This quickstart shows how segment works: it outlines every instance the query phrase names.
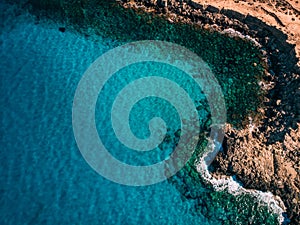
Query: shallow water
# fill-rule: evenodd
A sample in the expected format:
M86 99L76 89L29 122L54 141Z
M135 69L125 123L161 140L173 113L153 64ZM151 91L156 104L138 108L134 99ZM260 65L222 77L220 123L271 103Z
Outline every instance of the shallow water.
M29 14L16 15L11 7L1 3L3 29L0 35L1 107L1 176L0 180L1 190L0 224L186 224L222 224L221 215L226 217L226 212L216 212L208 217L199 210L199 201L194 199L185 199L175 186L166 181L149 186L135 187L120 185L107 180L90 168L81 155L76 144L72 128L72 109L73 99L77 85L85 71L97 57L120 43L114 40L97 38L98 41L88 39L76 33L67 31L63 33L58 31L58 24L36 24ZM154 115L163 115L172 132L178 129L178 118L173 108L158 100L149 99L141 102L133 110L132 117L141 119L132 119L132 132L143 137L149 135L147 127L142 125ZM139 73L134 76L126 77L132 70L136 72L137 68L122 71L108 84L107 89L112 91L103 94L104 103L99 101L96 110L97 127L100 136L109 134L111 129L107 123L109 115L106 111L118 90L131 79L151 73L144 65L140 65ZM113 155L128 163L151 164L165 157L170 152L158 149L141 158L141 153L131 153L129 157L119 144L115 144L116 139L112 137L107 139L107 145ZM162 65L152 66L156 72L170 76L181 77L180 73ZM181 80L181 85L186 85L186 90L192 90L191 95L199 98L200 94L188 80ZM205 194L201 202L206 202L207 193L217 194L201 184L197 188ZM213 209L213 204L204 206ZM148 111L141 110L148 107ZM149 107L154 104L156 108Z

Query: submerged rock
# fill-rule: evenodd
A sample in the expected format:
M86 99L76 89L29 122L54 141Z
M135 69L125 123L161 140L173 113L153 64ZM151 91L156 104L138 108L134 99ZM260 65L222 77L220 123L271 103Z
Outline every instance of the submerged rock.
M59 31L61 32L65 32L66 30L66 28L64 27L59 27Z

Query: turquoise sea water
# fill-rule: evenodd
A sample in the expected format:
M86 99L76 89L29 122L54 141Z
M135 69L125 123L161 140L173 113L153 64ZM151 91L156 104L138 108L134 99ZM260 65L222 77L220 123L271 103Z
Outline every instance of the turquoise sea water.
M243 212L243 203L239 202L233 208L241 214L231 215L235 212L223 207L234 203L227 202L218 207L209 203L205 204L207 196L218 196L209 188L199 183L197 193L203 193L203 198L193 199L186 199L171 182L165 181L151 186L137 187L126 186L114 183L102 177L89 167L81 155L76 144L72 128L72 105L76 88L84 72L97 57L119 44L116 40L98 38L91 40L73 32L58 32L58 24L36 24L30 15L25 13L17 14L15 9L11 6L1 3L0 62L1 84L1 120L0 187L1 194L0 224L169 224L224 224L224 218L243 217L246 224L249 217L244 215L258 215L254 212ZM112 130L107 123L109 115L105 106L111 104L115 93L130 79L158 71L163 74L181 73L163 65L156 65L147 71L147 65L141 65L135 76L131 72L138 69L120 71L118 76L107 85L107 90L113 90L109 93L103 93L104 104L100 101L96 110L97 128L102 131L98 135L106 135ZM148 135L146 127L141 125L151 117L161 114L173 132L179 128L176 113L172 107L159 100L146 99L133 108L133 117L131 126L134 134L143 137ZM129 158L126 150L120 150L115 138L106 138L107 146L118 159L131 163L150 164L156 162L170 153L168 148L141 157L140 153L131 153ZM188 79L182 82L195 98L195 102L201 98L200 90L194 89ZM268 216L262 215L261 218L264 224L273 224L272 220L268 220ZM254 204L251 200L248 204ZM215 213L203 213L209 211Z

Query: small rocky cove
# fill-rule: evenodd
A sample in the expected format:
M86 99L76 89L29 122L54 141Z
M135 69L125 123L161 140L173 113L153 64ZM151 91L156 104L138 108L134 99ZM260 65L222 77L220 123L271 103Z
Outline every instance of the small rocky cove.
M294 45L287 42L287 34L253 16L243 14L233 10L217 8L208 4L204 5L193 1L139 0L102 1L98 0L86 1L31 1L24 1L23 5L39 18L51 18L65 25L63 29L73 29L91 38L93 34L99 34L126 42L147 39L151 39L168 41L183 45L200 55L211 67L221 85L224 94L227 107L227 124L225 128L225 138L222 144L222 149L209 168L212 176L219 179L224 177L233 176L244 188L270 192L281 198L290 223L296 225L300 223L300 116L300 73ZM207 138L204 134L200 138L202 142L191 160L178 174L169 180L181 192L184 199L191 199L199 201L199 205L216 205L220 215L220 220L224 224L239 224L244 218L237 219L234 214L226 215L227 202L249 202L249 195L240 195L237 199L222 191L213 194L200 191L199 184L205 182L199 175L195 164L203 147L208 143ZM214 214L215 209L207 207L198 207L204 215ZM206 110L208 103L202 102L199 106L199 110ZM207 199L211 199L211 204L201 200L199 196L207 195ZM209 132L210 120L208 116L205 126ZM275 219L270 217L266 224L272 224ZM261 221L253 219L253 224L259 224ZM262 211L268 210L262 206ZM247 208L247 203L242 205Z
M147 10L152 7L157 12L162 14L171 22L179 22L194 24L206 30L229 33L233 38L237 38L236 30L246 39L252 38L257 42L265 60L265 73L261 82L261 87L265 92L260 106L246 117L240 118L244 125L241 129L228 124L225 129L225 139L223 143L223 150L218 155L210 167L212 173L215 177L230 176L235 176L245 188L271 192L282 199L284 203L284 208L287 212L292 224L299 224L300 220L299 162L300 134L299 126L300 116L300 86L298 62L295 51L295 46L287 42L287 35L273 26L269 26L251 15L244 15L236 11L216 8L208 5L204 6L192 1L183 2L169 1L145 1L145 3L125 3L125 7L130 7Z

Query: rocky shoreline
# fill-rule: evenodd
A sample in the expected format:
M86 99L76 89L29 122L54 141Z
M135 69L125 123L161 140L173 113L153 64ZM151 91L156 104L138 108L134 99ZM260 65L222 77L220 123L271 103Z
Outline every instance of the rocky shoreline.
M165 1L148 0L143 1L121 1L124 7L159 14L164 17L172 23L191 23L204 29L221 32L231 29L232 32L238 31L245 37L251 37L260 44L266 61L266 83L261 83L261 87L267 91L262 106L258 109L258 113L249 116L247 125L241 129L237 129L228 124L225 130L225 139L223 143L223 151L219 153L210 168L215 177L230 176L235 175L245 188L271 192L283 200L291 224L300 224L300 218L300 125L300 76L298 64L299 60L296 51L296 44L288 43L289 36L275 26L269 25L262 20L248 14L246 15L231 9L221 9L209 4L203 5L193 1ZM273 13L263 8L263 0L260 7L270 14L280 26L284 26L283 22ZM281 1L279 5L291 6L287 1ZM299 21L297 9L293 8L295 17Z
M173 0L118 0L117 4L138 14L146 12L163 18L171 24L188 24L210 32L218 32L234 38L245 38L258 45L262 55L265 69L263 79L260 83L260 88L265 92L262 102L256 110L241 121L242 127L237 128L228 123L225 130L225 138L223 144L223 151L219 153L210 168L213 175L218 178L235 175L245 188L271 192L282 199L292 225L300 224L300 145L300 89L299 50L300 43L296 43L300 38L285 20L284 11L288 10L288 17L292 11L294 20L299 20L298 9L287 1L272 1L271 7L264 0L250 1L206 1L202 3L188 0L177 1ZM98 1L77 1L73 5L66 0L65 4L61 1L45 1L31 0L25 1L24 6L29 2L33 10L40 9L57 13L56 17L68 17L68 12L72 11L72 17L67 19L76 27L84 27L84 34L88 36L89 32L84 23L100 28L104 23L112 22L108 14L111 9L103 10L103 15L96 10L86 11ZM123 29L120 22L111 25L123 30L119 33L107 34L118 37L123 33L131 30L125 25ZM255 10L265 12L265 18L260 18L256 15L252 16L249 14L255 14ZM100 17L103 23L97 23L96 19L90 19ZM246 14L244 9L251 10L248 6L254 10ZM45 13L46 17L55 17L52 15ZM135 35L129 32L128 36ZM255 8L258 4L261 8ZM139 38L144 37L141 33ZM271 11L270 7L276 10ZM115 15L114 19L118 20ZM61 13L59 9L63 9Z

